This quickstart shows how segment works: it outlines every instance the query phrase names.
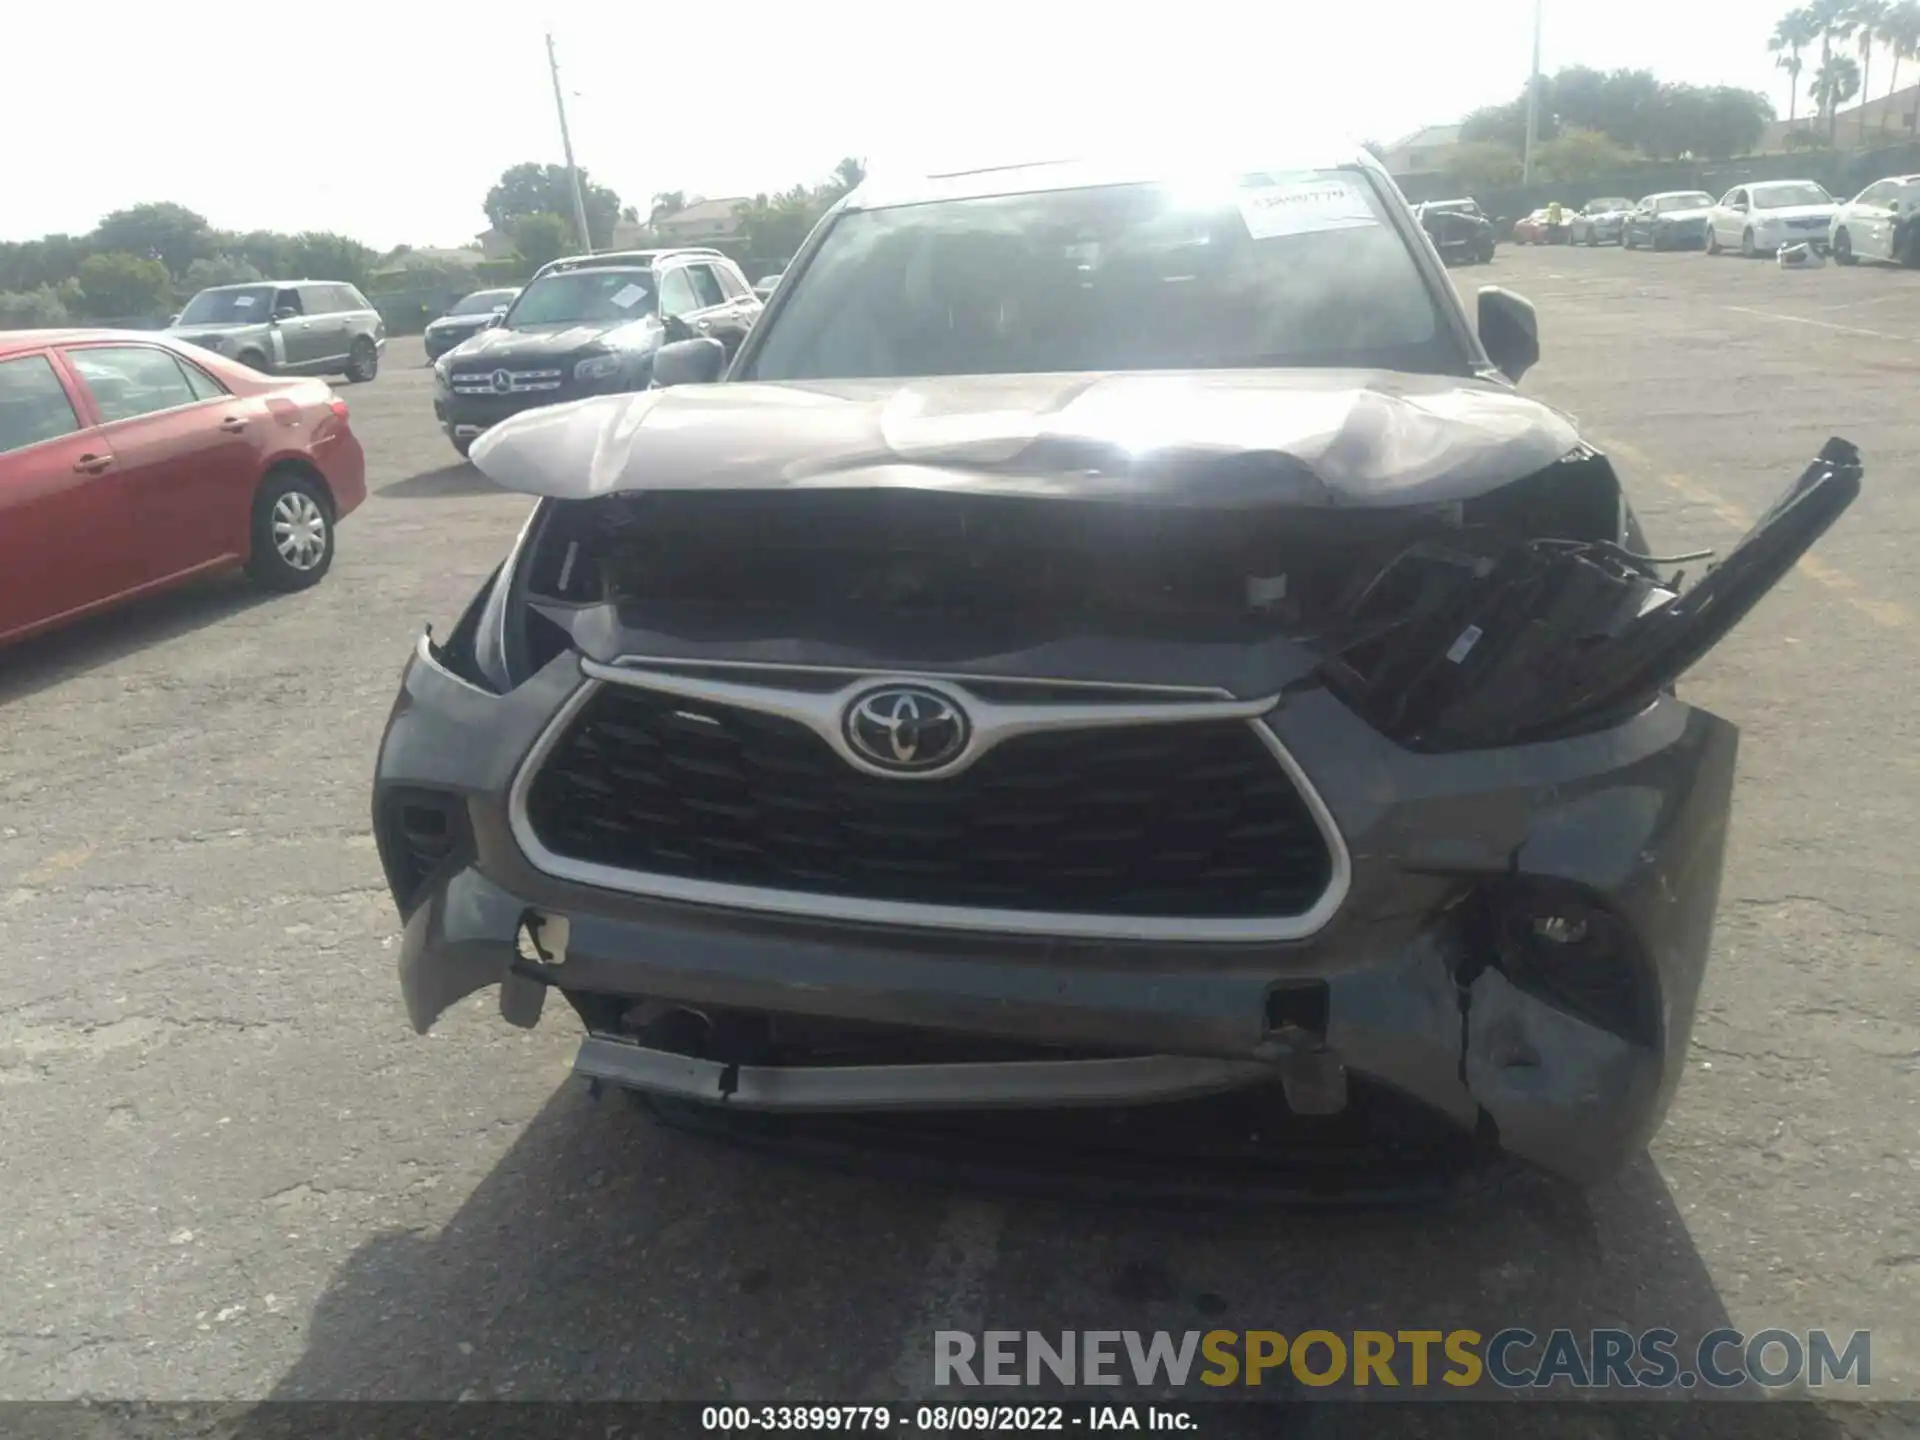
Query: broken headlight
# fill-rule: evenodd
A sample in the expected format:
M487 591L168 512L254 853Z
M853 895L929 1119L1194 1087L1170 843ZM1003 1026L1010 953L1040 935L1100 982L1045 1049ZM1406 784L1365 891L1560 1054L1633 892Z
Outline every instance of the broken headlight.
M541 507L536 506L518 535L506 558L473 598L445 641L431 646L432 658L461 679L498 694L510 691L536 669L527 662L524 591L524 559L541 520Z
M1432 751L1501 747L1545 741L1621 723L1645 707L1729 632L1857 497L1862 473L1858 451L1835 438L1721 563L1683 591L1684 574L1661 569L1706 556L1650 557L1610 540L1520 539L1490 526L1408 546L1377 573L1350 607L1345 630L1323 672L1333 691L1392 739L1412 749Z

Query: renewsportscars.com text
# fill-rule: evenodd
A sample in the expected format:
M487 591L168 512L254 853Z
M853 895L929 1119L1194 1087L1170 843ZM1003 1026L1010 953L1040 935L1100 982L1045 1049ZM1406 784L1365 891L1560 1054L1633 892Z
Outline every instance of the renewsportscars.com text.
M1871 1334L1865 1331L1714 1330L1687 1347L1671 1329L1555 1329L1543 1334L1512 1326L1486 1334L1473 1330L1309 1330L1290 1335L1275 1331L935 1331L933 1381L938 1386L1098 1385L1256 1387L1266 1383L1307 1386L1620 1389L1731 1389L1751 1384L1767 1388L1871 1385Z

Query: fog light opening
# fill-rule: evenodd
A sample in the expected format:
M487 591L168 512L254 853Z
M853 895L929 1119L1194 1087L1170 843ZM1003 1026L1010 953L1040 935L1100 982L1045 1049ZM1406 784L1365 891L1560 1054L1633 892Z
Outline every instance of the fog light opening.
M1658 983L1630 925L1595 894L1567 883L1516 878L1487 886L1481 893L1483 924L1475 925L1469 942L1476 959L1482 958L1522 992L1622 1038L1650 1047L1659 1043Z
M1265 1028L1270 1034L1297 1033L1316 1042L1323 1042L1326 1035L1329 1012L1329 993L1326 981L1314 980L1302 982L1279 982L1268 989L1265 1000Z

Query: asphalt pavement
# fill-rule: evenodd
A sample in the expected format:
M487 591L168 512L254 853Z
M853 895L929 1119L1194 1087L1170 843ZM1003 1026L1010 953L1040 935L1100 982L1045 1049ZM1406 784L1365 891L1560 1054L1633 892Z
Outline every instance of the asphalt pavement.
M449 626L513 534L529 502L492 491L435 430L419 342L396 341L376 382L342 388L370 457L372 499L343 525L335 569L315 592L265 599L238 582L207 584L0 655L0 1392L0 1398L653 1397L743 1401L927 1396L933 1330L1594 1327L1872 1329L1873 1395L1920 1397L1920 885L1920 747L1911 671L1920 634L1920 273L1868 268L1797 273L1729 257L1504 247L1494 265L1456 271L1458 285L1507 284L1537 302L1546 357L1523 388L1569 410L1620 466L1657 548L1727 547L1834 433L1864 450L1866 492L1829 538L1684 684L1685 695L1744 727L1740 785L1714 964L1678 1100L1648 1159L1585 1197L1545 1187L1468 1205L1379 1212L1190 1213L1018 1199L791 1164L659 1128L623 1103L595 1103L567 1073L578 1030L561 1005L531 1034L506 1027L486 993L456 1008L429 1039L408 1029L396 984L397 927L368 830L369 773L401 666L423 623Z

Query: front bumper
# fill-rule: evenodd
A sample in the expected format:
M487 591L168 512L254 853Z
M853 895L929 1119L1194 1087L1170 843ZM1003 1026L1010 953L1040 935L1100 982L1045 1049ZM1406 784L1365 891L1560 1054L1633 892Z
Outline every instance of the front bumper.
M1662 247L1679 248L1703 247L1707 244L1708 223L1704 219L1696 221L1674 222L1655 225L1650 236L1652 243Z
M561 391L498 395L457 393L441 390L436 393L434 407L436 419L452 439L473 439L505 420L525 411L564 402L580 397Z
M435 385L434 416L451 439L473 439L505 420L523 412L600 396L646 389L651 377L650 361L636 374L617 375L598 382L566 381L560 388L501 393L485 391L463 392Z
M1414 1098L1464 1131L1496 1135L1501 1148L1581 1182L1599 1180L1632 1159L1660 1123L1680 1073L1711 938L1737 745L1733 726L1667 697L1615 731L1497 752L1418 756L1389 744L1323 691L1291 697L1266 722L1313 783L1344 840L1352 868L1344 902L1320 930L1295 942L1112 941L856 924L661 899L559 879L534 868L514 838L508 800L520 767L553 717L583 683L577 657L565 653L509 695L490 695L444 670L424 638L406 672L380 752L373 809L390 878L399 874L381 817L404 790L450 796L466 834L419 885L393 884L406 921L399 973L411 1022L424 1033L449 1004L499 984L503 1014L533 1024L546 990L857 1023L1115 1054L1149 1062L1089 1072L1079 1061L1015 1061L1016 1071L822 1076L816 1071L751 1075L602 1031L589 1038L578 1068L623 1084L737 1108L1122 1104L1260 1084L1306 1064L1358 1076ZM1544 1000L1492 967L1460 901L1477 886L1518 880L1578 888L1624 919L1641 949L1654 1022L1634 1039ZM560 963L521 958L520 931L530 911L567 920ZM1323 1020L1309 1037L1276 1013L1273 996L1310 990L1322 996Z

